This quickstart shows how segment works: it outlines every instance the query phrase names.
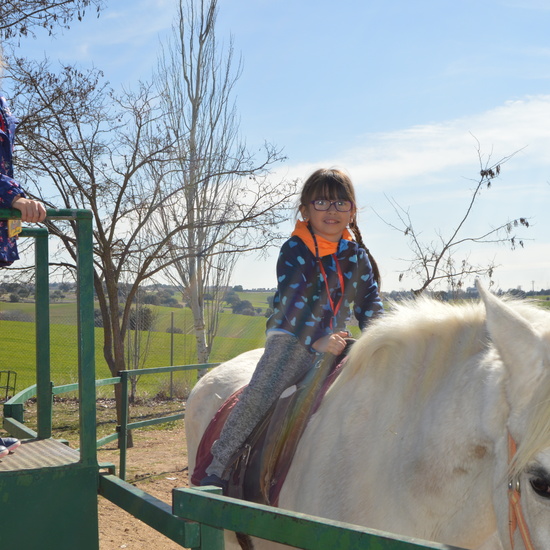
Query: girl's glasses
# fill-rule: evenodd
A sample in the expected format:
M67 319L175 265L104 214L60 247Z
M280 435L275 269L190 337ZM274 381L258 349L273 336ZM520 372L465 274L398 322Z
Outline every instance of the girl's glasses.
M340 212L347 212L351 211L353 206L353 202L344 200L338 200L332 201L324 199L317 199L310 201L316 211L327 211L334 205L336 210Z

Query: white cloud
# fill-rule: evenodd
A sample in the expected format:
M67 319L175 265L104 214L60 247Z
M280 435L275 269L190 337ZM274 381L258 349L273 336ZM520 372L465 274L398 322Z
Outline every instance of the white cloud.
M511 154L522 151L511 163L518 163L518 158L533 159L545 166L550 165L550 158L547 153L550 145L550 96L545 95L511 101L487 112L440 123L413 127L390 133L370 134L359 139L364 143L346 152L341 160L355 176L359 184L373 189L384 185L387 190L402 187L403 183L415 177L423 177L426 184L439 182L440 175L453 171L457 175L457 169L469 168L461 173L469 177L472 173L472 167L479 167L476 148L479 144L484 163L488 160L495 162Z
M411 217L424 242L438 241L438 234L448 236L463 216L479 174L476 136L485 162L489 154L493 162L517 152L502 168L501 176L476 202L476 206L463 236L477 236L496 226L521 216L529 217L533 227L517 231L525 240L525 248L511 253L502 245L478 245L463 247L460 253L483 265L492 259L501 266L497 271L497 285L506 288L529 284L535 279L544 287L550 273L544 252L549 246L550 222L546 213L550 198L550 160L547 152L550 148L550 95L540 95L507 102L486 112L439 123L406 128L400 131L365 135L358 138L359 145L332 158L322 159L318 162L284 166L278 171L277 176L304 178L321 166L337 166L347 170L354 181L362 210L359 220L368 244L380 264L386 290L415 287L415 282L411 279L400 285L397 274L408 266L404 259L413 257L405 237L392 229L371 211L370 206L388 222L397 223L396 216L385 195L389 196L411 213ZM275 250L258 274L258 287L271 285L266 266L270 265L274 273L276 254ZM234 283L247 285L236 279L245 275L247 260L243 260Z

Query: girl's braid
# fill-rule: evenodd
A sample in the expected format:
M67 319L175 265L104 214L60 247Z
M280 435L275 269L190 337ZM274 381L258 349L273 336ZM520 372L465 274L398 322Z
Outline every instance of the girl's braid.
M349 227L354 236L356 241L366 252L370 262L373 270L373 276L380 290L381 285L381 281L380 272L377 263L367 247L366 246L363 241L362 236L356 221L355 218L350 222Z

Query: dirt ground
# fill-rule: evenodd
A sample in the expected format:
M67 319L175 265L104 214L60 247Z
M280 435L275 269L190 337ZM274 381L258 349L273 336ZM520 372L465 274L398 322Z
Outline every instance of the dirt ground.
M134 447L128 450L127 458L126 481L167 503L171 504L171 489L188 486L187 455L183 421L177 421L173 430L134 430ZM173 542L102 497L99 497L99 524L100 550L116 550L120 549L137 550L181 550L182 547ZM98 450L98 461L103 462L113 462L119 474L119 454L114 445L108 445Z

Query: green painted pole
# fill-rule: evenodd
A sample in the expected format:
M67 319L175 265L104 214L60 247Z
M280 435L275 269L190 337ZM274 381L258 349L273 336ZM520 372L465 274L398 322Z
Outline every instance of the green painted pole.
M46 228L24 228L21 237L35 237L35 258L36 272L35 313L36 346L37 390L38 420L37 431L39 439L49 439L52 434L52 404L53 398L51 376L50 351L49 288L49 265L48 232Z
M90 211L83 210L71 211L77 222L76 228L77 246L77 307L79 350L79 387L80 409L80 443L81 463L88 465L97 465L96 441L97 437L96 422L95 354L94 333L94 294L93 241L92 216Z
M204 523L200 523L200 550L225 550L224 530L218 527L213 527ZM201 488L201 492L218 495L222 495L222 489L213 486Z
M215 528L244 533L306 550L354 550L358 549L385 550L460 550L456 547L391 534L341 522L239 500L207 493L204 488L173 489L173 508L174 514L189 521L195 521Z
M54 219L66 219L71 220L76 219L76 220L88 217L91 219L91 213L89 210L77 209L46 209L47 218ZM21 211L14 209L0 209L0 219L19 219L21 216Z
M119 450L120 454L119 459L119 476L122 480L126 480L126 467L127 455L128 433L129 407L128 385L129 375L129 371L119 371L121 382L121 424L119 427Z

